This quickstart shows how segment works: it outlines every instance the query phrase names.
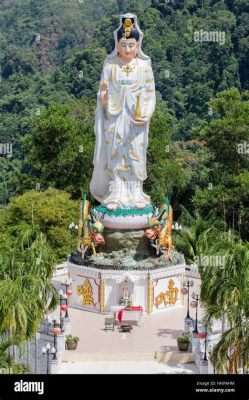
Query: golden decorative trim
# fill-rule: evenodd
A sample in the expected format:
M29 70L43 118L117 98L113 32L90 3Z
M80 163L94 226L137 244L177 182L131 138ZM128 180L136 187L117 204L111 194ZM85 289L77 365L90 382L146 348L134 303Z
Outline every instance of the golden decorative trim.
M129 18L126 18L123 24L123 28L125 32L125 37L128 38L130 37L132 29L134 25L132 22L133 21Z
M79 210L79 217L78 234L78 250L80 250L81 241L82 231L83 224L82 213L82 201L80 201Z
M140 180L145 180L147 177L147 175L140 171L138 171L137 174L138 178L142 179Z
M99 288L100 292L100 312L103 313L104 313L105 309L105 281L104 279L100 279L100 284Z
M130 169L130 168L126 163L127 159L126 156L123 156L121 165L119 169L123 171L126 171Z
M118 159L119 153L118 151L117 148L111 157L111 160L115 160L117 157Z
M181 292L180 290L181 304L184 305L185 305L185 297ZM185 279L185 276L183 272L181 275L181 287L183 287L183 283Z
M148 278L147 281L147 313L152 313L153 309L153 280L150 278Z
M130 87L132 91L135 91L141 88L144 78L142 71L143 71L143 68L139 68L138 63L137 64L137 73L138 77L136 82L133 84L128 86ZM116 57L116 62L113 63L112 68L112 81L117 90L120 90L120 87L123 88L128 85L123 85L119 84L117 77L118 65L118 60ZM123 92L122 95L123 97Z
M127 171L131 168L127 165L121 165L123 166L119 167L119 170L122 171Z
M128 75L132 72L134 72L135 68L134 64L133 66L126 65L122 67L122 71L127 74L126 75L128 78Z
M122 142L122 139L121 138L117 136L115 143L116 144L118 144Z
M113 106L112 107L110 103L108 103L108 107L110 112L116 112L116 113L120 111L121 110L122 110L124 102L124 96L122 93L121 101Z
M129 152L130 158L136 161L140 162L141 160L138 154L131 150Z

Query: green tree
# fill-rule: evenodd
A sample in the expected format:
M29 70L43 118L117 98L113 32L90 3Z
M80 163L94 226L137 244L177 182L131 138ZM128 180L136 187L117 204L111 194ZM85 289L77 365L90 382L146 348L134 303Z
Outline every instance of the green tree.
M215 241L212 244L209 250L209 255L218 255L224 259L223 265L214 265L207 267L201 269L202 286L201 295L201 299L205 308L205 320L220 319L225 317L230 327L222 334L221 338L213 350L211 358L214 366L221 372L228 373L238 373L241 367L243 371L247 371L249 366L248 339L248 322L249 312L248 281L249 277L248 270L248 264L249 250L248 243L243 243L233 232L228 231Z
M149 143L147 158L147 169L148 177L144 184L145 189L151 197L154 204L160 205L162 203L165 196L173 197L175 190L179 190L184 187L185 181L185 177L181 160L175 147L171 139L171 134L169 127L169 122L172 118L165 109L163 103L159 103L156 111L153 116L150 124Z
M41 321L45 313L54 309L58 301L58 295L51 281L52 276L54 269L55 261L51 249L47 246L44 235L40 233L24 224L21 224L15 228L19 235L10 248L3 252L0 261L0 286L2 294L0 302L0 334L9 334L24 340L32 338L39 327Z
M12 346L16 346L21 351L20 340L16 338L11 338L7 339L2 337L0 337L0 369L5 369L7 374L7 372L11 374L24 374L29 372L25 366L20 363L15 363L12 356L10 354L10 349Z
M93 122L94 108L93 102L77 101L64 105L51 104L34 122L32 133L25 136L24 141L24 150L27 155L27 160L33 169L34 178L33 188L37 179L41 183L41 187L53 186L61 190L65 190L72 194L74 198L80 198L81 194L88 191L92 170L92 164L94 144Z
M247 214L248 204L248 176L247 171L249 166L249 162L246 145L249 140L248 125L249 127L249 109L248 92L239 93L238 89L234 88L218 94L216 98L210 101L210 106L213 111L213 117L208 124L201 130L200 135L205 142L210 155L208 162L211 167L209 177L210 188L198 186L193 201L195 206L205 213L212 209L216 210L217 214L224 217L230 227L240 230L243 237L248 237L248 231L249 227Z
M29 191L22 195L14 197L7 208L3 209L0 215L1 225L0 229L1 247L4 249L6 241L11 244L19 238L24 236L19 232L21 226L25 232L40 232L46 235L47 244L53 253L54 257L54 262L58 262L66 259L72 248L77 246L76 241L72 244L72 239L68 227L71 221L78 222L78 212L79 206L78 202L71 200L69 194L65 192L53 189L49 189L43 192L33 190Z

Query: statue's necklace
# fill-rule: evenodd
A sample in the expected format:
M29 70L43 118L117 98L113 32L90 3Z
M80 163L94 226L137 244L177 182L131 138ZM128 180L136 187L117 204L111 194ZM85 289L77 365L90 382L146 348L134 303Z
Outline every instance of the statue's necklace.
M127 78L128 77L130 73L134 71L135 69L135 64L131 65L127 64L121 67L120 65L122 71L125 73L126 73Z

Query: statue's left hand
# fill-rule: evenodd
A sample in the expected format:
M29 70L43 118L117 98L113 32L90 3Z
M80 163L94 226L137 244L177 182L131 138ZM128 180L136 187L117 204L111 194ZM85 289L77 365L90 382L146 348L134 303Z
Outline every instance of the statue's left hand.
M135 125L143 125L147 123L148 123L149 120L148 117L143 117L141 118L136 118L135 120L131 119L131 122Z

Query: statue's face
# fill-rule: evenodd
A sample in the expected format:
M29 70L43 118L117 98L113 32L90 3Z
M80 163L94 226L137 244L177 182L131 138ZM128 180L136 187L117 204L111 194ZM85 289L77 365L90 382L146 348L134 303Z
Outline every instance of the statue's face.
M131 39L121 38L117 45L118 49L119 56L124 60L126 61L130 61L134 59L136 57L138 50L139 42L136 41L136 39Z

